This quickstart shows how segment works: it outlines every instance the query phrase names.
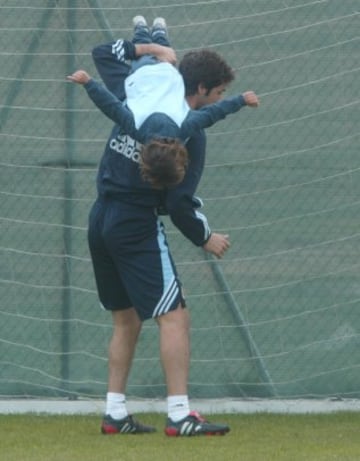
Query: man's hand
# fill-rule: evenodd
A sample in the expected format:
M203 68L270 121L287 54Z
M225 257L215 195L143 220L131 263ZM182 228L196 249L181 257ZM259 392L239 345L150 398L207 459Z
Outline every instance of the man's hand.
M159 60L162 61L168 62L174 65L176 64L177 60L176 54L174 50L174 49L165 46L157 45L159 47L158 51L156 55Z
M247 105L251 107L258 107L259 105L259 100L256 94L252 91L248 91L243 93L243 96Z
M82 70L78 70L71 75L67 76L67 79L72 82L75 83L82 84L86 84L91 78L89 74L86 71Z
M212 254L218 258L222 258L224 254L228 249L230 247L229 236L224 234L213 233L203 247L205 251L206 251Z
M137 57L145 54L149 54L153 55L160 61L168 62L172 64L176 64L177 60L175 51L172 48L153 43L149 44L136 44L135 46Z

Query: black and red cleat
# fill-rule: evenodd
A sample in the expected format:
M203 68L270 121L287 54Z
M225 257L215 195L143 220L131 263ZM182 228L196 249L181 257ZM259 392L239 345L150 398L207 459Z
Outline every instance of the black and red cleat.
M185 436L208 435L224 435L230 431L229 426L222 424L211 423L207 421L199 415L199 413L192 411L188 416L181 420L177 422L173 422L169 417L167 420L165 431L166 436Z
M154 427L144 425L133 419L134 418L130 415L120 420L113 419L110 415L105 415L102 422L101 429L102 434L135 434L152 433L157 431Z

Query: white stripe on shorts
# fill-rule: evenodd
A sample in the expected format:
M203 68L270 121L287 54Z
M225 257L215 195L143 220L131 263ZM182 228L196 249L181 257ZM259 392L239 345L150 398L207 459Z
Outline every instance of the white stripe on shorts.
M153 318L163 314L169 311L171 307L174 300L178 294L179 293L179 289L178 285L174 276L173 277L171 281L166 290L163 294L160 300L154 310L152 316Z

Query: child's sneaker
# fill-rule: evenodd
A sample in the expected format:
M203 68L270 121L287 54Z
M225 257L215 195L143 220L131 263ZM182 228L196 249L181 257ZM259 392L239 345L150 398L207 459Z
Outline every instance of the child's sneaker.
M229 426L221 424L211 423L203 419L198 413L193 411L188 416L178 422L174 422L168 417L165 429L165 434L168 436L184 436L207 435L224 435L231 430L230 429Z
M134 22L133 23L134 28L141 27L147 27L147 23L145 18L143 16L139 15L135 16L132 21Z
M123 434L127 433L131 434L152 433L157 430L153 427L144 425L133 419L134 418L130 415L120 420L115 420L109 415L105 415L102 422L101 429L102 434L115 434L119 433Z
M152 37L154 41L160 36L165 37L163 38L168 39L168 35L167 26L165 19L161 17L158 17L154 19L151 32Z
M165 19L162 17L158 17L154 19L153 23L152 28L164 29L166 30L167 29L167 25Z

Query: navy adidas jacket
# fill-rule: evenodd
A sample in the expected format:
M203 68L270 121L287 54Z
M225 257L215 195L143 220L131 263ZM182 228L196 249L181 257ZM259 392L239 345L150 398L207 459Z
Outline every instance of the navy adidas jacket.
M123 101L118 99L115 95L93 79L84 85L89 96L101 111L121 127L128 134L134 139L144 144L156 138L174 138L178 139L184 143L193 136L200 130L211 126L228 115L236 112L246 105L243 95L234 96L203 107L197 110L192 110L185 106L185 104L181 107L182 113L177 114L180 120L182 119L180 126L168 115L159 111L148 114L138 128L136 125L136 117ZM182 76L178 73L177 80L182 82ZM140 104L144 104L143 99L140 99ZM150 66L153 70L156 65ZM143 114L145 109L141 108ZM164 67L168 63L163 63ZM146 75L147 80L150 77ZM173 67L169 64L170 69ZM162 69L159 74L163 73Z
M123 133L119 126L115 125L106 144L105 150L100 162L97 179L98 196L110 197L136 205L155 208L168 215L174 224L183 234L187 238L197 246L201 246L209 239L211 232L206 217L198 210L202 205L201 200L194 195L198 185L204 168L206 141L204 130L200 131L190 138L186 144L189 156L189 165L184 180L174 188L163 191L155 190L141 178L139 166L140 144L129 136ZM131 45L124 49L122 40L117 41L98 46L93 49L92 55L96 68L106 87L120 99L125 100L124 81L131 69L125 60L135 58L135 51Z

